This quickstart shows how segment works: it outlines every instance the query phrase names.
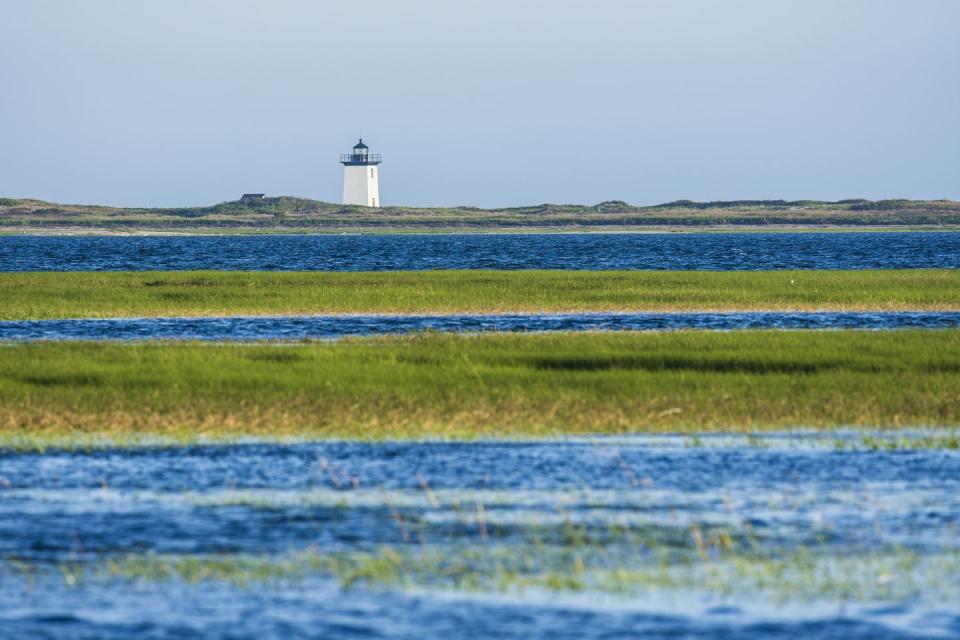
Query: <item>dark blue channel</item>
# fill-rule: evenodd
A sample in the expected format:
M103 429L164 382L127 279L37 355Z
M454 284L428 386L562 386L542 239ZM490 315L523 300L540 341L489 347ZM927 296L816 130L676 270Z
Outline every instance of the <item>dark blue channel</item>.
M228 341L321 339L430 331L449 332L533 332L556 331L646 331L687 329L716 330L765 329L850 329L883 330L912 328L935 329L960 328L960 312L912 312L856 313L821 312L801 313L771 312L744 312L740 313L618 313L385 316L378 315L266 317L74 319L0 322L0 340L15 341L58 340L139 340L160 339Z
M132 236L0 236L0 271L98 271L121 270L261 270L372 271L452 269L687 270L736 270L960 268L960 233L916 232L877 233L865 232L819 233L741 233L380 235Z

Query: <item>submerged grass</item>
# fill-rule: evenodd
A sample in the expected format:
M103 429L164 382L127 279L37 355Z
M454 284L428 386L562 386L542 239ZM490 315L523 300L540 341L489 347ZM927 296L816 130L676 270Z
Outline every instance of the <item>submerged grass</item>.
M718 272L646 271L447 271L335 273L313 272L33 272L0 274L0 321L81 317L270 315L344 313L464 313L585 311L798 310L960 310L960 271L947 269L915 270Z
M903 601L933 594L936 601L951 602L960 594L960 551L946 551L918 556L914 551L896 548L840 555L806 547L768 553L760 550L736 549L705 541L695 527L690 537L701 541L686 548L640 545L633 556L620 547L611 555L595 548L542 545L460 545L447 549L430 546L414 549L384 545L374 550L324 551L313 549L279 555L252 555L246 554L190 555L132 554L90 564L66 563L59 570L68 587L88 581L134 581L157 582L178 580L190 583L227 582L241 586L319 577L336 580L342 588L432 589L481 592L514 592L535 589L551 592L578 591L634 595L648 591L695 591L729 595L766 597L780 602L830 599L856 602ZM36 573L38 568L21 563L12 569L20 574Z
M952 427L960 424L960 330L875 332L744 331L740 332L592 333L449 335L431 334L298 344L96 343L34 343L3 346L0 361L0 431L6 444L21 449L65 440L94 443L105 437L117 442L155 438L181 442L242 437L455 438L678 431L746 431L800 427Z

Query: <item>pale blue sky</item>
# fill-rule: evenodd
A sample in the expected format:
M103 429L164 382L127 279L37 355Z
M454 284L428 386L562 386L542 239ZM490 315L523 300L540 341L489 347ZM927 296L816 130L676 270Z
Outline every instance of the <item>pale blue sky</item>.
M155 206L215 203L253 191L339 201L342 169L337 160L360 136L385 157L380 179L384 204L501 206L551 202L593 203L610 198L646 205L675 199L808 198L960 198L960 0L349 0L0 0L0 195L41 198L60 202Z

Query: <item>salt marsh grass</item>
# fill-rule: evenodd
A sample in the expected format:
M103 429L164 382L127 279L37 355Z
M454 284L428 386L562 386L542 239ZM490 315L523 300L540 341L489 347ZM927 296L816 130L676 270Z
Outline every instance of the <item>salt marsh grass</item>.
M57 318L390 313L492 313L501 312L759 310L833 311L960 310L960 271L947 269L848 271L687 272L681 271L451 271L329 273L321 272L33 272L0 274L0 320L24 320Z
M247 344L145 343L36 343L5 346L0 361L0 426L7 441L40 442L66 437L83 440L161 437L181 441L230 437L455 438L678 431L746 431L803 427L952 427L960 424L960 330L873 332L850 331L822 332L789 331L423 335L346 340L332 343Z

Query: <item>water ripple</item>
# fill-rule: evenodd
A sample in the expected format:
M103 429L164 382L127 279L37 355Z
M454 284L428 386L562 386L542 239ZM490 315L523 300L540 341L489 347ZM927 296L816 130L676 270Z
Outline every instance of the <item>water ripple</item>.
M912 232L884 233L836 233L546 234L341 236L291 235L224 236L0 236L0 271L192 270L197 269L295 271L370 271L446 269L699 270L858 269L960 268L960 233Z
M74 319L0 322L0 340L15 341L60 340L138 340L161 339L235 341L323 339L430 331L449 332L488 332L611 331L651 331L689 329L712 330L769 329L855 329L884 330L909 328L940 329L960 327L960 312L741 312L737 313L596 313L560 314L435 315L394 316L384 315L187 318L136 318Z
M0 634L4 638L230 637L571 638L597 637L880 638L954 637L960 623L960 537L960 456L953 450L872 451L856 447L860 439L891 435L848 432L825 435L710 436L700 445L675 435L522 442L267 443L38 452L0 451L0 600ZM454 577L469 569L475 582L458 583Z

